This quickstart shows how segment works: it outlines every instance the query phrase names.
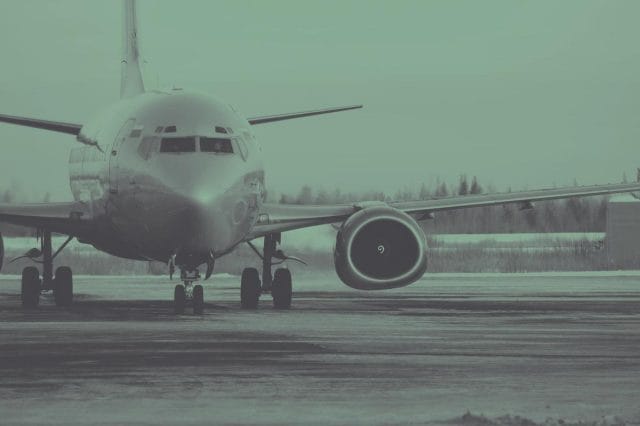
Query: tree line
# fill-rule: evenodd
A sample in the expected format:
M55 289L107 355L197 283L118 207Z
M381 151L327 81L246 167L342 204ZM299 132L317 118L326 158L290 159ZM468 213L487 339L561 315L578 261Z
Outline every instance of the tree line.
M605 232L608 197L589 197L539 202L531 209L521 209L521 205L513 204L498 206L471 208L438 212L433 219L426 220L421 223L426 232L433 234L442 233L518 233L541 232ZM457 195L475 195L487 193L496 193L495 189L489 186L486 192L475 175L470 179L464 173L454 185L439 181L432 185L423 184L416 190L404 188L389 195L381 191L372 191L357 193L351 192L345 193L337 189L329 191L323 189L315 190L310 185L304 185L296 195L279 194L276 199L270 197L270 201L285 204L318 205L333 204L346 204L364 201L409 201L434 199Z

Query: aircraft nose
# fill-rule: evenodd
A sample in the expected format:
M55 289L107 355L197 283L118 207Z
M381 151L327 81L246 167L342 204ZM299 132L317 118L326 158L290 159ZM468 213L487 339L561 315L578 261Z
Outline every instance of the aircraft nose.
M183 158L177 155L174 161L165 163L157 170L166 198L172 200L168 203L174 206L182 213L173 216L173 225L179 232L186 246L193 251L205 251L216 250L217 246L227 244L232 238L233 229L229 226L229 211L233 211L234 205L238 201L234 196L233 186L237 183L235 177L237 173L232 164L225 161L214 161L197 158Z
M233 169L223 162L219 161L212 162L190 156L192 158L176 158L172 161L162 164L158 171L161 175L161 180L168 191L189 200L193 203L204 206L208 206L213 203L231 187Z

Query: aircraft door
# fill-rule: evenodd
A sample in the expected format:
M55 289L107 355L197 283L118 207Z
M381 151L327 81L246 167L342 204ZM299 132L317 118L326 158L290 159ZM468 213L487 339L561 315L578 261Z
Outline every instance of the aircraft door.
M119 151L123 143L129 136L135 125L135 119L128 119L118 133L113 143L113 144L109 159L109 189L111 193L118 193L118 182L120 177L118 159L120 155Z

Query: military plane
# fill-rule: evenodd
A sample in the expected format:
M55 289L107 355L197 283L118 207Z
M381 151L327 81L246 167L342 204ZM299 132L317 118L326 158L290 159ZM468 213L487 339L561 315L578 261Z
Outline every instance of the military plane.
M187 304L197 313L203 312L204 297L199 268L205 267L204 279L208 279L214 270L215 260L247 242L262 260L262 271L245 267L240 280L240 301L243 309L256 309L261 295L271 293L274 308L287 309L292 305L292 279L289 269L275 266L286 260L299 260L283 253L279 246L282 233L295 229L333 223L338 229L334 255L336 273L347 286L364 290L379 290L409 285L420 278L427 269L426 237L418 222L440 211L512 203L528 208L534 201L639 191L640 183L560 188L485 195L459 196L412 202L366 202L353 205L308 206L271 204L265 202L265 177L261 148L251 128L257 125L362 108L357 105L245 118L230 104L206 94L177 89L162 91L146 90L141 73L135 0L124 0L120 100L84 124L63 122L0 114L2 122L72 135L79 145L70 152L69 163L70 186L74 202L13 205L0 204L0 221L35 228L40 236L40 246L26 255L42 263L42 273L32 265L22 271L21 299L24 308L36 308L42 291L52 291L57 306L71 306L73 298L72 270L64 265L53 269L54 259L72 238L115 256L143 261L158 261L167 263L170 276L179 268L181 283L174 288L175 313L183 313ZM68 235L66 242L53 252L51 233ZM0 269L3 255L2 239L0 234ZM262 238L262 248L253 243Z

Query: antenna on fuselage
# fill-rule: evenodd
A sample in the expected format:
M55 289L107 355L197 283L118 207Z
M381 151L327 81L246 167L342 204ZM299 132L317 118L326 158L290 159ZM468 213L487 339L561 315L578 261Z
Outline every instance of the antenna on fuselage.
M144 85L139 60L140 57L138 35L137 10L136 0L123 0L122 52L121 63L121 90L120 94L121 98L128 98L140 94L144 92Z

